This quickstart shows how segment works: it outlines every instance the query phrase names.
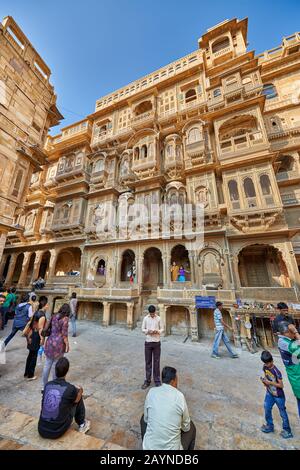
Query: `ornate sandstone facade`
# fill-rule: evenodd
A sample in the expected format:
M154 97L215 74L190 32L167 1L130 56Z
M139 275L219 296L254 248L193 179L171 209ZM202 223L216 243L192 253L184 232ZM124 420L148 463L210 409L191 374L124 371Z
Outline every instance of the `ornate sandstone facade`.
M200 39L196 51L97 101L95 112L82 121L63 129L60 135L48 138L45 150L48 161L41 171L33 174L27 195L26 204L18 211L15 221L21 230L9 233L0 273L10 282L26 289L39 274L47 280L46 291L53 302L67 297L71 291L77 291L82 318L92 318L107 326L115 323L135 327L147 304L155 302L166 324L166 334L191 334L194 339L208 332L212 324L212 317L204 310L195 315L195 295L214 295L229 306L238 298L267 302L285 301L295 302L299 301L300 226L300 34L296 33L283 39L281 46L257 56L253 51L247 51L247 20L232 19L210 29ZM119 225L113 234L109 229L110 206L121 207L124 202L129 206L133 203L203 203L205 207L205 228L204 247L189 252L186 241L160 237L133 239L129 234L121 235ZM169 267L174 261L186 269L186 282L173 281ZM134 266L133 283L128 279ZM100 221L102 229L99 234L96 228Z
M41 171L46 159L44 147L49 127L58 124L62 117L56 107L56 98L53 87L48 83L51 72L34 48L11 17L7 17L0 25L0 259L3 252L7 234L10 230L20 230L14 224L17 217L26 210L24 204L31 178L34 171Z

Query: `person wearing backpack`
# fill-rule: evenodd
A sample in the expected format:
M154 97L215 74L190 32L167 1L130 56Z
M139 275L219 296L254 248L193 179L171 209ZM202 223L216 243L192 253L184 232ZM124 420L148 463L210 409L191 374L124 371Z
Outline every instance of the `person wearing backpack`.
M8 337L4 341L5 348L7 345L16 334L19 331L23 331L31 317L33 316L32 306L29 303L29 296L30 295L26 294L22 297L21 302L17 306L15 310L15 315L11 332Z
M34 373L37 361L38 353L40 347L44 342L44 338L42 334L46 321L46 312L48 308L48 300L46 296L42 296L39 302L38 309L34 314L30 323L26 334L27 344L27 348L29 352L26 363L24 377L29 381L35 380L37 378Z

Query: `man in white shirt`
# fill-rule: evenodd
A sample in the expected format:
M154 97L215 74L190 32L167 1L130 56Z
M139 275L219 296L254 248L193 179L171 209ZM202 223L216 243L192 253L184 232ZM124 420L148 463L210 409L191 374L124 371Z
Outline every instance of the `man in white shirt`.
M160 336L163 331L163 326L162 328L160 317L156 313L156 309L154 305L150 305L148 309L149 313L143 320L142 329L143 333L146 335L145 346L145 360L146 378L144 384L142 385L142 389L145 389L150 386L151 382L152 369L153 367L153 378L156 386L161 386L160 377L160 359L161 349Z
M171 367L164 367L162 374L162 386L158 388L152 388L147 395L144 408L144 414L141 419L141 431L143 442L143 450L193 450L195 445L196 429L190 418L185 398L183 394L177 389L178 383L177 372L175 368Z

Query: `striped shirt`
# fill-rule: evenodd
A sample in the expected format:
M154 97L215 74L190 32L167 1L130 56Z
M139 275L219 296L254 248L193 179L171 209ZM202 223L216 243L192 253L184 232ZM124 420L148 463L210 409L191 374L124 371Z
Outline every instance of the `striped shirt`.
M224 326L221 321L222 319L222 314L218 307L214 311L214 321L216 330L220 331L220 330L224 329Z

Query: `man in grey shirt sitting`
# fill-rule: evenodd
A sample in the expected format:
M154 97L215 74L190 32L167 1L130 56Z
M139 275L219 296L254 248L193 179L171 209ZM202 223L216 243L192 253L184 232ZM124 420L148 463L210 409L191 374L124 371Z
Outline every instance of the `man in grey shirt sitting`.
M141 431L143 442L143 450L193 450L195 445L196 429L190 418L185 398L183 394L177 389L178 383L178 378L176 369L172 367L164 367L162 374L162 386L150 389L147 395L144 408L144 414L141 419Z

